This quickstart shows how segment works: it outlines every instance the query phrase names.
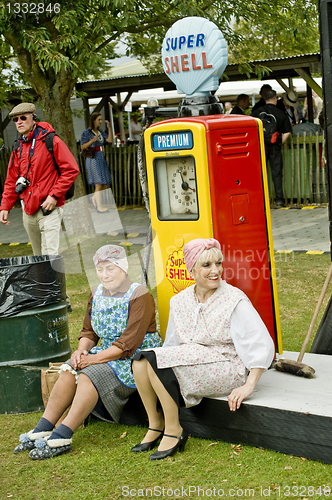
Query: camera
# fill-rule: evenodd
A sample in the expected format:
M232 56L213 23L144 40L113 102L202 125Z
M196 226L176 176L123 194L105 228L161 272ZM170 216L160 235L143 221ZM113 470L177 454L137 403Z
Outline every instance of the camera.
M19 177L16 183L15 193L18 195L22 194L25 189L30 185L30 182L24 177Z
M44 216L46 216L52 213L52 210L50 210L44 209L41 205L40 209L41 208L43 215Z

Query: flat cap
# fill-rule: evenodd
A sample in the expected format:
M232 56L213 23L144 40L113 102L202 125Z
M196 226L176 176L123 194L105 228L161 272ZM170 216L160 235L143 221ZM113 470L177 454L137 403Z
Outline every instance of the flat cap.
M32 103L20 103L11 110L9 114L9 117L12 117L16 115L27 113L36 113L36 109L34 104Z

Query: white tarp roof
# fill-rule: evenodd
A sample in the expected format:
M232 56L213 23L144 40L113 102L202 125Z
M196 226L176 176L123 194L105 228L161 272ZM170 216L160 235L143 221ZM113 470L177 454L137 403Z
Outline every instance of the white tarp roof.
M248 80L235 82L234 81L221 83L216 93L221 101L223 96L234 96L234 100L241 93L247 94L250 96L258 96L260 89L263 84L270 84L273 89L280 95L286 91L280 86L276 80ZM147 100L151 97L155 97L159 101L178 100L185 96L182 94L178 94L177 91L164 91L163 88L157 88L155 89L148 89L133 93L130 99L131 102L136 103L142 103L146 104ZM298 92L306 92L307 84L301 77L297 79L293 79L293 84L296 88ZM321 87L321 78L314 78L314 79ZM127 94L125 92L120 94L123 101ZM289 86L288 79L283 79L284 83Z

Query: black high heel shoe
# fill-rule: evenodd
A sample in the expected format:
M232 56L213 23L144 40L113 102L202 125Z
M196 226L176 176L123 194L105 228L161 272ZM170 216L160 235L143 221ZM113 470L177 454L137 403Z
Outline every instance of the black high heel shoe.
M183 430L181 436L176 436L165 434L163 435L167 437L177 438L179 440L178 441L174 447L167 450L162 451L158 451L158 450L151 455L149 456L149 460L157 460L166 458L172 456L179 450L179 452L183 452L189 435L187 431Z
M156 446L158 442L163 436L163 430L158 430L150 428L149 429L149 430L157 432L161 433L160 434L156 439L150 442L144 443L140 443L134 446L131 451L134 452L141 452L148 451L152 449Z

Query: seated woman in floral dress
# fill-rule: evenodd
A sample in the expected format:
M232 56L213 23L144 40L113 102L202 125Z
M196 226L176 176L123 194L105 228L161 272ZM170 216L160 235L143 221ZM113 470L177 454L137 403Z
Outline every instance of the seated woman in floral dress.
M107 245L100 248L92 258L101 283L91 292L77 350L71 356L70 360L62 366L61 374L52 391L45 412L35 428L26 434L20 435L20 444L15 448L14 453L30 450L30 458L40 460L56 456L71 450L72 436L75 431L91 412L103 420L118 422L122 411L129 397L136 389L131 369L132 356L141 349L161 346L162 342L156 328L154 299L146 288L132 281L127 274L128 266L125 250L121 247L114 245ZM56 423L70 405L69 413L58 427L54 429Z
M165 342L162 348L141 351L135 357L133 363L133 371L136 384L149 418L149 430L142 442L132 448L133 452L147 451L153 449L161 439L158 449L148 459L153 460L162 459L175 454L177 450L183 451L189 434L182 428L179 419L179 406L195 406L205 397L218 397L227 395L230 411L236 411L244 399L251 395L262 373L271 365L274 355L274 344L262 320L244 293L221 279L223 269L222 262L223 258L219 242L212 239L194 239L184 246L184 255L187 268L196 283L171 298L170 313ZM158 399L162 408L162 413L157 410Z

